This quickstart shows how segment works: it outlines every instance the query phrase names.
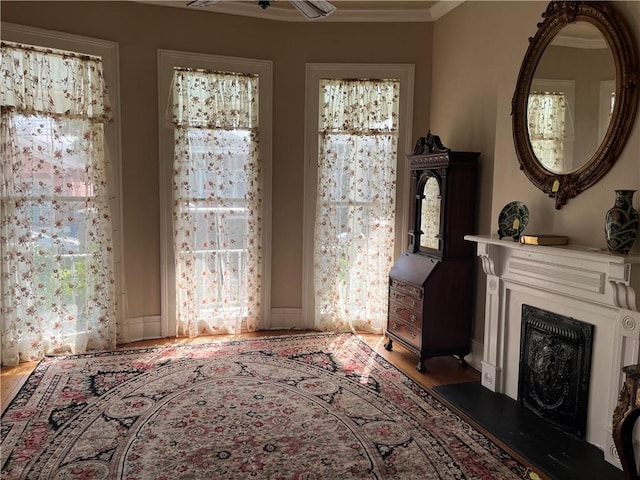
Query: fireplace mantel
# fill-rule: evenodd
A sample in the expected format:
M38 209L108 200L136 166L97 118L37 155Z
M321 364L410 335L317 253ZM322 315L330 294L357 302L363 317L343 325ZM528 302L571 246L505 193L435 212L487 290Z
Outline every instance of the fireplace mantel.
M485 321L481 384L492 391L505 394L517 401L521 318L522 305L529 305L594 325L594 342L591 363L591 377L589 393L586 440L604 451L606 460L620 467L612 436L612 417L624 378L622 366L640 363L640 313L636 304L636 290L640 285L640 254L621 255L598 249L575 245L553 246L523 245L511 239L501 239L497 237L468 235L464 239L477 243L477 253L486 276Z

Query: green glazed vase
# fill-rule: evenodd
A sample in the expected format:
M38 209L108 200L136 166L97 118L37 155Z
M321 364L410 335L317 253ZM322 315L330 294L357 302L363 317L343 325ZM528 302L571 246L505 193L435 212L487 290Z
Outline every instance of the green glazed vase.
M615 203L613 207L606 212L605 219L605 232L608 250L617 253L626 254L630 251L636 239L639 225L639 216L638 211L633 208L633 196L636 190L615 190Z

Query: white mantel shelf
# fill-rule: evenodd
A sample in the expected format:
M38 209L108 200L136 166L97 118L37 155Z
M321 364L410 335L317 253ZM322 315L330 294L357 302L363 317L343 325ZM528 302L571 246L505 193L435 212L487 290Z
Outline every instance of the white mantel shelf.
M622 366L640 363L640 313L636 304L636 290L640 282L640 254L622 255L599 249L576 245L550 246L525 245L510 238L500 239L496 236L468 235L464 239L477 243L477 253L487 278L485 301L485 324L482 369L482 385L495 392L504 393L517 401L520 346L521 312L525 304L594 325L586 440L604 450L605 459L620 467L612 436L611 420L624 379Z
M465 235L465 240L493 245L497 245L501 247L536 252L543 252L554 255L561 255L567 257L590 259L598 258L602 261L617 264L640 264L640 254L630 254L624 255L615 253L605 250L592 247L572 244L547 246L538 245L522 244L510 238L503 238L501 239L496 236L474 235Z

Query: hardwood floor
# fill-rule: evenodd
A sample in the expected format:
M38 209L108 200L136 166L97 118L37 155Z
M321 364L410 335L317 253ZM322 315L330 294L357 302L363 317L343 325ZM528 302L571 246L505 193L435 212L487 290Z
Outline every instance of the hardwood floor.
M431 358L425 361L426 372L421 373L416 370L417 356L395 343L392 352L388 352L384 347L386 336L363 333L357 335L379 354L429 391L435 386L442 385L479 381L480 373L471 367L461 367L453 356ZM2 367L0 375L0 408L3 412L39 362L26 362L14 367ZM118 348L195 343L224 340L231 340L264 336L284 335L306 333L298 330L279 330L277 331L264 331L238 335L204 336L191 339L185 338L175 338L141 341L118 346Z

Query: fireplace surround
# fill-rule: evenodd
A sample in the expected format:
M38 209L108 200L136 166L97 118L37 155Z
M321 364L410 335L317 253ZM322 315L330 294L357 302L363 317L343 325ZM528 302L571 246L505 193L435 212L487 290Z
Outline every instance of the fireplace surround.
M624 378L622 366L640 363L640 314L636 305L635 292L640 285L640 254L619 255L602 250L574 245L558 246L523 245L510 239L501 240L496 237L467 235L464 239L477 243L477 251L486 279L483 357L481 364L481 384L492 391L505 394L518 401L522 314L523 304L555 314L579 320L592 326L593 333L587 407L585 440L603 450L605 460L621 468L612 435L612 418Z

